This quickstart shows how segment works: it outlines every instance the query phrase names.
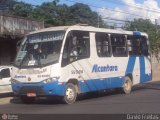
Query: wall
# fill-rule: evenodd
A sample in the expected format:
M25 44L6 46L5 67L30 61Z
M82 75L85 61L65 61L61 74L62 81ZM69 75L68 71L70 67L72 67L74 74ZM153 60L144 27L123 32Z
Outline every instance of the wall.
M156 57L153 55L152 56L152 67L153 75L152 73L153 77L153 81L160 81L160 60L158 61ZM160 55L159 54L159 56L160 56Z
M19 17L7 16L0 16L0 35L23 35L31 31L33 31L43 28L44 26L43 22L40 22L24 18Z
M16 46L18 41L22 39L24 35L32 31L34 31L43 28L44 26L43 22L40 22L28 19L28 18L17 17L13 16L0 15L0 65L10 65L14 60L16 53Z

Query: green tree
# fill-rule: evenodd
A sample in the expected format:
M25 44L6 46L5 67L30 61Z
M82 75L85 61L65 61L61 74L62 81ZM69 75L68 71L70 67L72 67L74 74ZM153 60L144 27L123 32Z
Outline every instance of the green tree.
M99 17L97 13L92 11L89 6L81 3L77 3L73 5L70 7L70 12L73 23L77 24L78 23L82 23L94 26L96 26L97 28L98 24L98 16L99 18L99 26L101 27L105 27L105 24L101 17L100 16Z
M13 8L13 11L15 11L11 14L18 16L25 17L29 17L31 13L32 9L33 11L33 6L31 4L27 4L23 2L18 2L20 3L15 4Z
M11 15L13 10L14 5L17 3L15 0L0 0L0 13L3 14Z
M30 18L40 21L44 21L45 25L45 27L55 26L72 25L80 23L87 24L93 26L98 26L98 20L99 22L99 26L102 27L106 27L106 25L104 21L102 20L101 16L97 16L99 15L95 12L91 10L89 6L81 3L77 3L71 6L67 6L66 4L59 4L59 0L54 0L51 2L45 2L41 4L43 5L38 6L34 6L30 4L28 4L24 2L20 2L13 0L5 0L14 2L10 8L9 13L12 15ZM7 4L8 4L8 2L4 2Z
M139 18L141 19L134 19L134 20L127 23L126 23L125 27L127 30L136 31L146 32L148 34L150 42L152 53L154 53L157 57L158 55L158 54L160 51L160 28L159 28L148 19L143 19Z

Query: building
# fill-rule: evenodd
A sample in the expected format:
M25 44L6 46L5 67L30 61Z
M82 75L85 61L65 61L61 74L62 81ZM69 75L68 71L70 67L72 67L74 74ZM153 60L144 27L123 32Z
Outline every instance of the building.
M12 64L12 63L14 60L16 54L17 46L18 41L23 40L21 39L25 36L24 35L32 31L38 30L39 29L44 28L44 24L43 22L39 22L34 20L31 20L26 18L11 16L0 15L0 65L7 65Z

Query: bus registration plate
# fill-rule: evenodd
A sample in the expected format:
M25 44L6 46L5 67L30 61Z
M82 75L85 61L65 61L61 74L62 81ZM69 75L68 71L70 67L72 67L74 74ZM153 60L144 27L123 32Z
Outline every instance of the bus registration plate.
M36 93L27 93L27 97L36 97Z

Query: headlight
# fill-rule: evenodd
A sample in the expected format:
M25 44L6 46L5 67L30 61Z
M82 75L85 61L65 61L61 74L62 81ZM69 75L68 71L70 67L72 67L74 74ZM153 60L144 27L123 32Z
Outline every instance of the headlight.
M58 81L60 77L52 77L54 78L50 78L43 80L43 84L44 82L45 84Z
M21 82L14 79L11 79L11 84L14 84L21 83Z

